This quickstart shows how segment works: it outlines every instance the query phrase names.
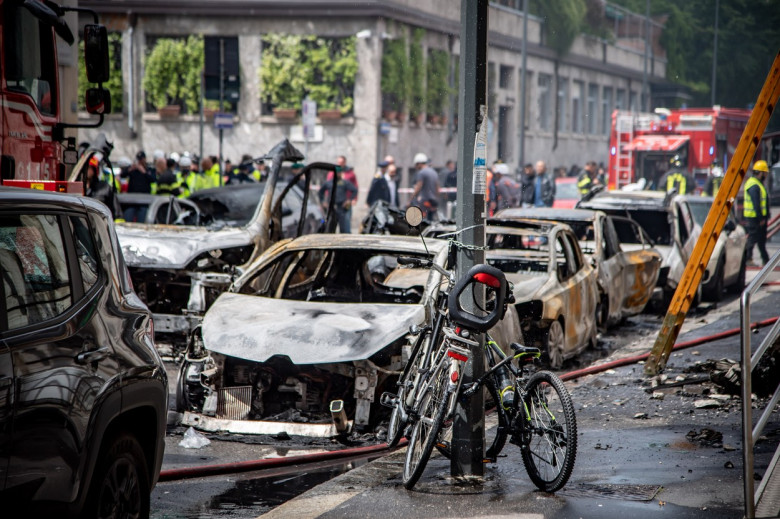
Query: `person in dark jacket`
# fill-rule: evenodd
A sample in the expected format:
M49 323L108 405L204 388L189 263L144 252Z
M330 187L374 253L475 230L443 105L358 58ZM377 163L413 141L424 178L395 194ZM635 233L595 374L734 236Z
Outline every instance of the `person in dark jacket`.
M541 160L536 162L535 169L536 174L534 181L534 206L539 207L552 207L556 191L554 182L546 172L546 163Z
M685 172L681 158L675 155L670 161L671 169L662 177L657 186L658 190L662 190L668 193L676 188L678 194L685 194L692 193L695 188L695 184L693 178Z
M370 208L377 200L384 200L389 204L391 201L391 195L387 177L387 171L390 164L386 161L378 162L378 170L371 184L367 197L367 204Z
M521 178L521 188L522 192L521 197L521 207L534 207L534 192L535 172L532 164L528 163L524 165L524 166Z
M165 158L158 158L155 162L155 167L157 175L157 183L156 194L167 196L174 196L178 197L181 193L180 182L173 170L168 168L168 163Z
M101 202L109 208L115 221L124 221L122 210L114 190L109 183L99 179L98 171L99 163L98 158L94 157L89 161L85 186L85 195Z
M149 169L146 160L145 152L142 149L136 156L136 162L132 165L128 171L121 174L122 178L128 178L128 187L127 192L132 193L154 193L156 188L156 184L154 172Z
M767 231L767 226L770 214L768 204L767 192L764 183L768 174L768 165L766 161L760 160L755 162L752 174L744 184L744 197L743 216L746 222L746 229L748 234L745 254L749 265L753 263L753 247L757 246L764 265L770 260L766 249Z
M344 179L344 171L339 167L335 173L335 180L336 184L335 191L334 209L339 223L339 229L341 233L351 233L351 211L352 201L358 196L358 188L351 182ZM320 200L324 211L327 213L331 190L333 189L334 179L332 178L322 184L319 193Z

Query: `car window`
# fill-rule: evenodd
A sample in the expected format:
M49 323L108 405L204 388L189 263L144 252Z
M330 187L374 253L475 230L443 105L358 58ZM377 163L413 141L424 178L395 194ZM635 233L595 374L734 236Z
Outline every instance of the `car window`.
M241 287L239 292L243 294L248 294L268 297L272 297L283 276L287 270L290 264L298 255L298 253L286 253L259 271L248 279Z
M5 326L11 330L35 324L55 317L66 311L72 304L72 294L69 275L58 217L51 215L35 215L24 214L0 217L0 268L3 278L3 291L7 322Z
M605 259L611 258L621 250L618 236L611 218L606 218L604 221L604 225L602 235L602 251L603 249Z
M554 247L555 253L555 263L559 281L563 281L569 278L571 274L569 268L566 252L566 246L562 235L558 234L556 238Z
M71 217L71 224L73 228L75 246L78 264L82 280L84 292L88 292L96 283L99 275L99 261L91 232L86 219L82 217Z
M581 257L578 250L578 246L575 240L568 234L564 234L564 242L566 246L566 255L569 274L573 275L580 271L583 265Z

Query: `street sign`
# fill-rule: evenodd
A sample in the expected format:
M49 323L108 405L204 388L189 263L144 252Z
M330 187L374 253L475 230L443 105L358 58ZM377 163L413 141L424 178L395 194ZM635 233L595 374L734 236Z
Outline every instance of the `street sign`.
M379 126L379 133L382 135L387 135L390 133L391 129L391 124L388 122L381 122Z
M307 98L302 101L302 115L303 133L305 139L312 139L314 136L314 130L316 123L317 106L315 101L313 101Z
M214 116L214 129L233 129L233 114L229 113L216 113Z

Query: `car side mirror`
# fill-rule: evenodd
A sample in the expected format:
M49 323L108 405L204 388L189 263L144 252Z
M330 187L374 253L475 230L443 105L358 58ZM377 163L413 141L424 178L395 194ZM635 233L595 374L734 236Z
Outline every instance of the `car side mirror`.
M405 219L408 225L412 227L418 227L422 223L423 219L423 215L422 211L419 207L411 206L406 209L405 215Z
M89 114L103 115L111 113L111 98L110 93L107 89L101 88L90 88L86 90L85 103L87 111Z
M108 44L107 31L105 26L97 24L87 24L84 28L84 43L85 61L87 77L90 83L104 83L108 81L110 74Z

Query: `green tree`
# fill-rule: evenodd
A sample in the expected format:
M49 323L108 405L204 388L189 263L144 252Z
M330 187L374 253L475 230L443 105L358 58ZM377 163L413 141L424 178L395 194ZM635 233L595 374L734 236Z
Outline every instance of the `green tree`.
M159 38L146 57L145 62L145 70L142 84L145 92L147 101L156 109L170 105L176 105L183 106L190 113L198 113L200 106L200 77L204 62L204 42L202 36L189 36L186 40L170 38Z
M383 108L394 111L402 111L406 105L409 93L409 62L407 52L407 42L405 36L385 41L382 58L381 86L383 101Z
M123 106L123 82L121 66L121 43L122 37L120 33L108 33L109 49L109 58L110 74L109 81L102 86L110 92L111 98L112 112L117 113L121 113ZM78 101L80 110L85 110L85 96L87 88L91 86L88 81L86 71L84 52L84 42L80 39L78 49Z
M354 84L357 71L357 60L355 46L355 37L335 39L306 35L267 34L263 40L263 51L261 67L258 72L261 84L261 99L277 108L291 108L300 109L301 102L307 95L317 103L319 109L339 109L344 115L352 111Z
M426 97L426 110L429 115L444 115L449 101L449 97L451 93L448 82L449 66L449 57L448 53L442 50L432 49L429 53L427 64Z
M425 29L416 28L413 32L412 39L409 49L409 111L412 118L421 115L425 109L425 89L424 85L425 77L425 63L423 51L422 42L425 33Z

